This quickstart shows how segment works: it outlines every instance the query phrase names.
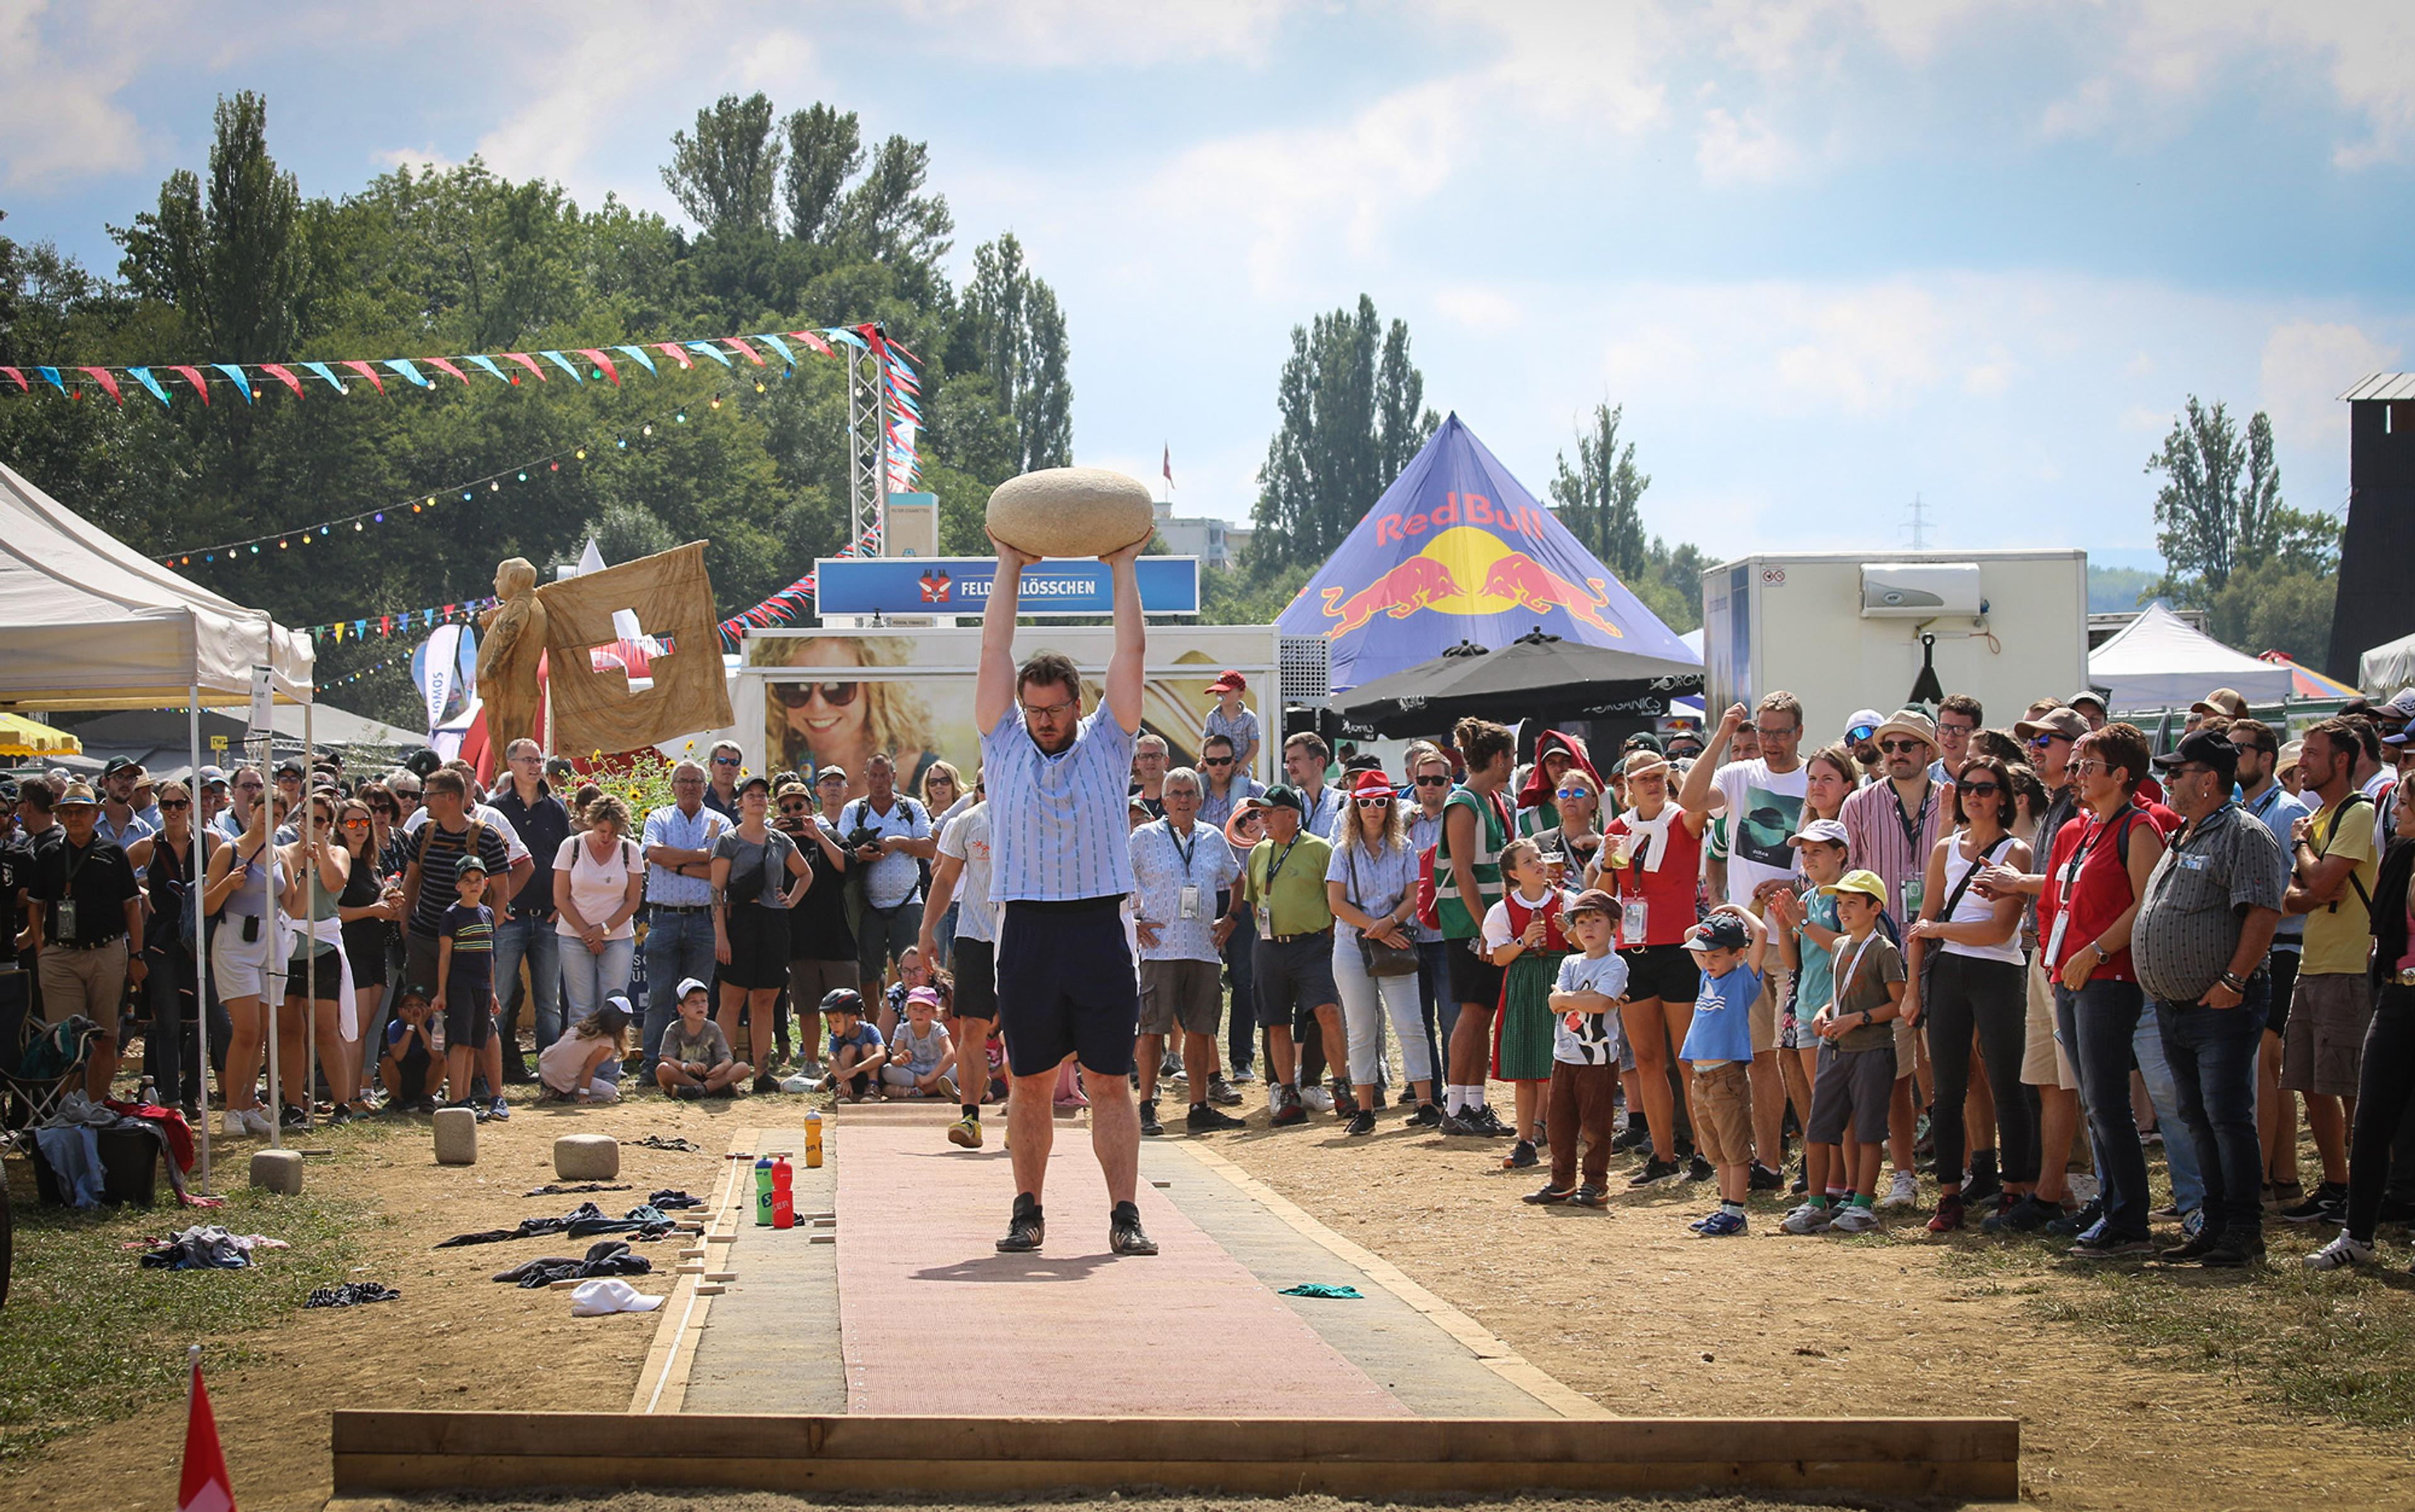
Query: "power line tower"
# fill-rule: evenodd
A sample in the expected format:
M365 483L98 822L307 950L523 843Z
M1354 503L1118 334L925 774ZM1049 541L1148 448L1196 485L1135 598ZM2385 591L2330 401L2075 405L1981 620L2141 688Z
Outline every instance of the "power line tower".
M1911 548L1915 551L1927 550L1928 544L1928 527L1927 507L1916 492L1915 498L1907 507L1910 517L1908 523L1898 529L1911 537Z

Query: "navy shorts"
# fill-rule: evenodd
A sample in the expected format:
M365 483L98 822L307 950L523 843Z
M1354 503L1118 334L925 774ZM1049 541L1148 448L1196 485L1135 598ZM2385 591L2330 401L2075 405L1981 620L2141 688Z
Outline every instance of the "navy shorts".
M1124 931L1119 896L1064 903L1007 902L996 959L998 1021L1012 1074L1025 1077L1052 1071L1071 1054L1088 1072L1122 1076L1132 1072L1139 1016L1137 977Z
M1448 940L1450 984L1455 1001L1463 1009L1473 1008L1489 1016L1499 1005L1507 968L1494 966L1484 956L1481 939L1473 936Z

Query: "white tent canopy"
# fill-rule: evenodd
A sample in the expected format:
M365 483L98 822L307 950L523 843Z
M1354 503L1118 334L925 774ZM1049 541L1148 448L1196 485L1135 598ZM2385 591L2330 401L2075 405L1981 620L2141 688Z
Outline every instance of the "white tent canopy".
M2365 651L2361 655L2357 681L2361 691L2371 698L2387 699L2405 688L2415 684L2415 635L2409 635Z
M268 615L218 596L142 556L66 508L10 468L0 463L0 706L42 710L185 707L197 688L204 705L247 703L253 666L269 666L276 695L284 701L309 701L314 656L308 638L276 626Z
M2189 626L2158 603L2144 608L2133 621L2089 654L2089 681L2106 690L2114 711L2185 709L2217 688L2232 688L2252 704L2280 703L2291 695L2295 683L2288 666L2265 662L2231 649Z

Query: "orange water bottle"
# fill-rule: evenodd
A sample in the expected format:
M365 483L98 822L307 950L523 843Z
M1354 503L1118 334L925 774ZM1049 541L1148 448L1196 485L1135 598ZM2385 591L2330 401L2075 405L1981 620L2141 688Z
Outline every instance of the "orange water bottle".
M823 1120L818 1109L809 1110L805 1117L805 1145L804 1163L808 1169L818 1169L823 1164Z

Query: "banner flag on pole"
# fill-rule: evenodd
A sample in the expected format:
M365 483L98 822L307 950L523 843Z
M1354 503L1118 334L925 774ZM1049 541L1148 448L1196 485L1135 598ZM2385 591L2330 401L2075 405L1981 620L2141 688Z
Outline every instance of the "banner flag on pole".
M230 1477L200 1363L201 1349L197 1344L188 1351L191 1370L188 1426L178 1493L178 1512L237 1512Z

